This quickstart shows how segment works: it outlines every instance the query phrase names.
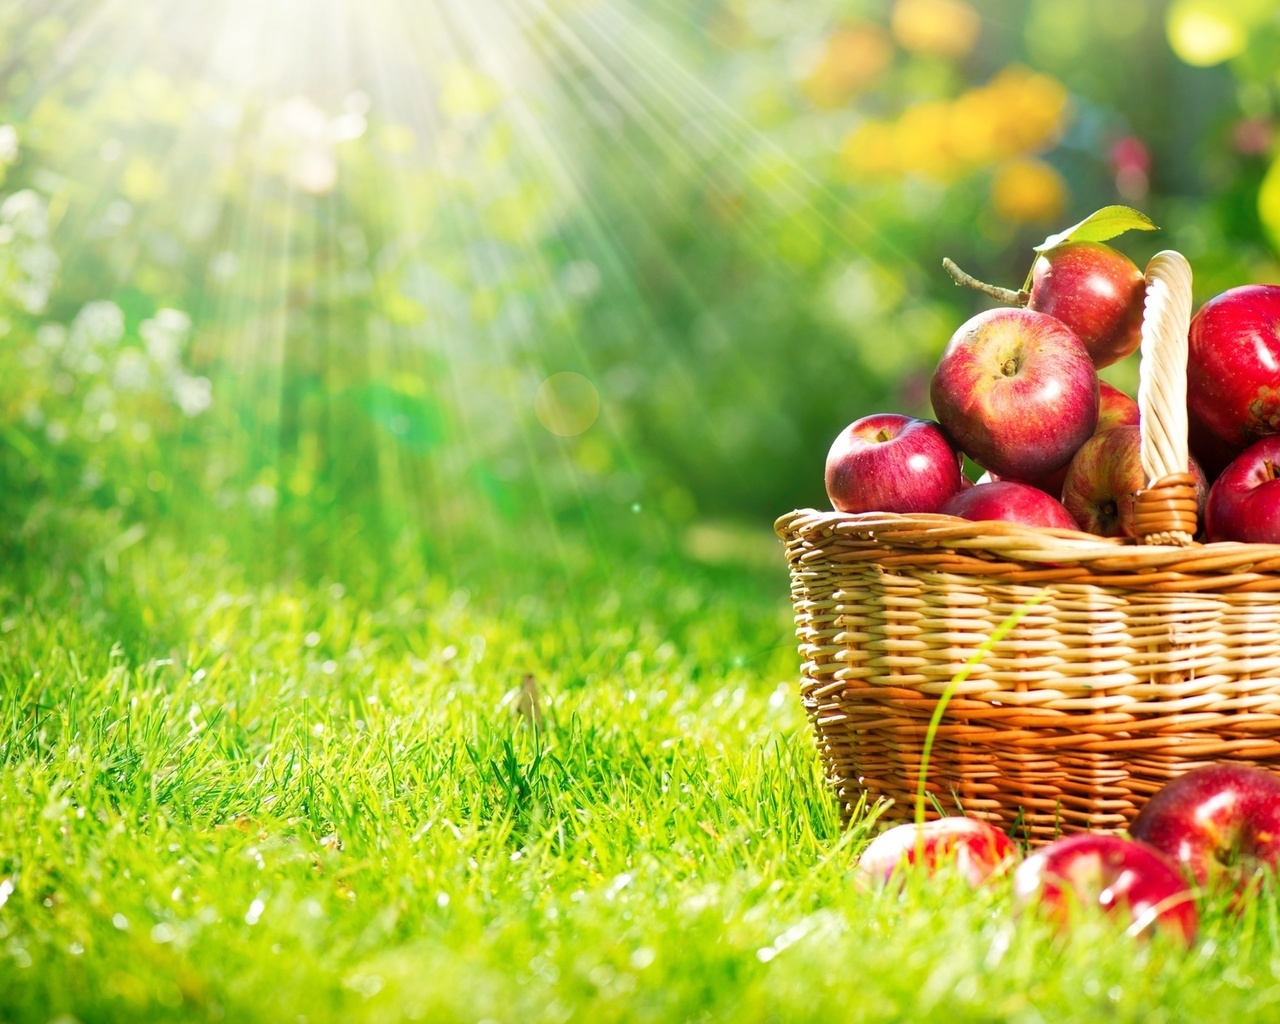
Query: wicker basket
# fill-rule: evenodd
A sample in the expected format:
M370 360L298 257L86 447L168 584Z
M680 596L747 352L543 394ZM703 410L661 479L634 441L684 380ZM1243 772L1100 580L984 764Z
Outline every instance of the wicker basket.
M1078 533L932 515L848 514L802 510L780 517L775 527L786 542L803 675L801 690L829 779L847 815L861 798L891 798L890 819L915 814L926 735L944 692L949 692L924 771L929 813L962 811L1024 834L1033 844L1082 829L1123 830L1150 795L1171 778L1201 764L1225 760L1280 767L1280 545L1195 544L1195 500L1186 471L1186 337L1191 305L1190 269L1177 253L1160 253L1149 266L1139 399L1147 488L1139 497L1144 544L1136 545Z

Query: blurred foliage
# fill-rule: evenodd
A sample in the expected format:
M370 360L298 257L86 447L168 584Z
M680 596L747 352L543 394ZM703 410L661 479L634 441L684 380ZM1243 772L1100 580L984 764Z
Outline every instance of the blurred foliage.
M765 522L795 505L822 504L821 465L830 438L853 417L887 407L927 415L927 379L946 338L982 301L953 287L939 265L946 254L985 280L1017 285L1038 240L1100 206L1119 201L1145 209L1164 232L1118 243L1138 261L1172 245L1194 262L1199 298L1243 281L1279 279L1280 165L1275 130L1280 23L1271 3L963 0L565 0L551 5L361 3L255 5L244 0L178 13L161 0L17 2L0 9L0 531L9 550L28 550L45 527L107 547L140 528L230 539L239 555L271 569L287 562L326 572L408 558L429 564L469 545L584 530L604 547L623 533L670 539L699 519ZM1137 372L1126 362L1107 375L1132 388Z

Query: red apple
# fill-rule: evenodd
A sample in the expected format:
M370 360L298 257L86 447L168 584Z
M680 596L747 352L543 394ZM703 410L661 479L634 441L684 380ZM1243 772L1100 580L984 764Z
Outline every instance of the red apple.
M1209 541L1242 541L1256 543L1280 543L1280 483L1275 482L1280 474L1280 435L1263 438L1249 447L1227 466L1209 491L1205 513L1205 534Z
M1216 480L1230 463L1243 451L1245 446L1232 445L1221 439L1202 423L1193 413L1188 410L1188 441L1190 452L1203 469L1210 483Z
M1156 847L1182 866L1201 886L1224 883L1242 890L1260 870L1272 870L1280 865L1280 777L1262 769L1239 764L1225 763L1194 769L1169 782L1150 799L1134 821L1130 830L1133 837Z
M1227 290L1205 303L1191 320L1188 342L1188 405L1191 412L1222 440L1241 448L1264 436L1280 432L1280 285L1248 285Z
M1028 857L1014 874L1014 892L1020 903L1039 906L1062 927L1070 925L1073 914L1094 906L1109 915L1122 915L1131 934L1143 934L1155 928L1183 941L1188 947L1193 943L1199 922L1193 893L1176 865L1164 854L1148 845L1118 836L1099 833L1081 833L1051 842Z
M1079 530L1078 525L1064 506L1050 495L1032 485L1011 481L994 481L981 484L952 496L939 508L938 512L976 521L1000 520L1032 526Z
M1039 255L1032 269L1032 283L1028 308L1058 318L1075 332L1098 368L1109 365L1132 353L1140 344L1145 292L1144 275L1128 257L1100 242L1072 242L1057 246Z
M874 511L899 513L932 512L962 487L960 455L937 423L891 412L866 416L849 425L836 437L826 458L825 481L828 496L835 510L853 513Z
M1137 402L1127 394L1105 381L1099 381L1100 403L1098 423L1094 434L1119 426L1140 424L1140 411Z
M1140 454L1140 428L1134 425L1123 425L1100 433L1087 440L1071 461L1063 487L1062 502L1082 529L1100 536L1113 537L1137 537L1137 531L1133 524L1136 493L1146 487ZM1191 458L1188 469L1195 475L1199 508L1198 520L1203 523L1207 483L1198 465Z
M1100 402L1098 422L1094 435L1116 426L1138 424L1140 418L1138 404L1125 393L1104 381L1099 381L1099 394ZM1056 500L1060 500L1069 464L1041 479L1022 481L1042 491Z
M919 825L909 823L893 827L877 836L866 848L858 861L857 872L859 876L879 882L887 881L899 871L916 865L930 873L945 865L952 865L971 884L976 886L1013 863L1018 853L1016 845L1004 832L979 819L964 817L945 817Z
M980 313L961 326L952 337L942 355L931 382L931 401L941 424L973 460L995 475L1020 480L1040 479L1063 466L1096 428L1099 408L1099 385L1096 371L1085 348L1071 330L1055 318L1026 309L1002 308Z

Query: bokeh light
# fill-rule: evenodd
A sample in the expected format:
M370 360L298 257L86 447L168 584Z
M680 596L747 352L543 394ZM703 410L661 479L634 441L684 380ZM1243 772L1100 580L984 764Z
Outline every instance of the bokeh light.
M1212 66L1237 56L1243 51L1247 41L1247 28L1231 5L1213 0L1175 0L1168 10L1166 20L1169 42L1175 53L1188 64L1200 67Z
M1280 55L1270 2L895 0L853 6L828 0L711 0L693 5L621 0L430 0L230 0L178 8L169 0L76 0L75 6L0 4L0 409L13 444L0 455L0 516L19 537L51 507L97 508L103 537L145 521L185 535L228 534L247 552L304 545L318 568L370 546L364 564L408 549L437 559L468 529L498 539L513 525L608 522L637 504L682 529L704 519L768 522L782 509L823 502L819 460L834 433L861 413L893 408L929 416L927 378L940 346L976 307L939 269L944 254L991 282L1017 286L1038 240L1103 205L1126 201L1152 214L1166 244L1192 255L1200 288L1279 276L1275 74ZM1157 242L1124 238L1120 245L1140 261Z
M892 9L890 22L894 38L903 48L914 53L952 58L960 58L969 54L977 43L981 28L981 20L976 10L963 0L896 0Z
M600 397L597 389L588 378L576 372L564 371L549 376L539 386L533 403L538 420L550 433L564 437L576 436L585 432L595 423L600 411Z

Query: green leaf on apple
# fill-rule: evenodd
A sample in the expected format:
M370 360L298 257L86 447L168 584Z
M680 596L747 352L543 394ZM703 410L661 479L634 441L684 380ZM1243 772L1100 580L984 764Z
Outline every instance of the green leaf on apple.
M1065 243L1086 241L1103 242L1130 230L1150 231L1159 229L1150 218L1138 210L1123 205L1111 205L1098 210L1070 228L1046 238L1044 242L1034 247L1034 252L1041 253Z

